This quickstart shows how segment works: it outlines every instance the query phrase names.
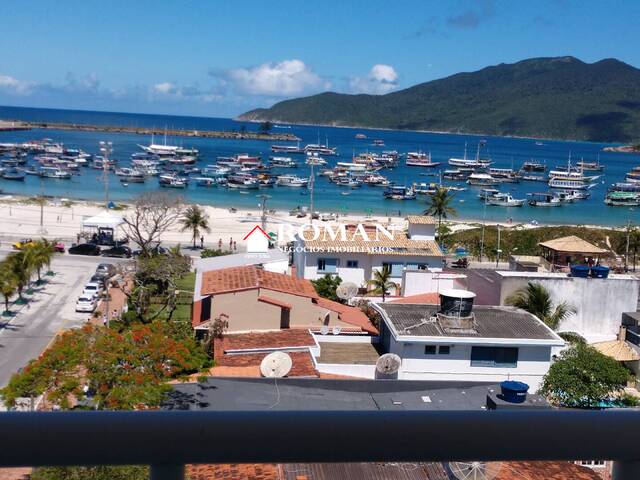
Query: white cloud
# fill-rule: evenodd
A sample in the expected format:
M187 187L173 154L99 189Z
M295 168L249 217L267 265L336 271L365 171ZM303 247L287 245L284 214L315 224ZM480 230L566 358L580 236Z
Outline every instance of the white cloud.
M159 94L165 95L173 93L176 91L176 85L170 82L163 82L161 83L155 84L152 89L153 92Z
M0 89L9 93L23 95L29 94L33 85L32 83L19 80L14 77L6 75L0 74Z
M265 63L254 67L246 68L231 69L217 74L212 74L220 79L222 87L228 85L241 94L282 97L298 95L309 92L330 88L330 83L314 72L302 60L292 59L274 63Z
M354 93L381 94L387 93L397 88L399 76L392 66L383 64L375 64L366 76L355 76L350 78L349 83L350 91Z

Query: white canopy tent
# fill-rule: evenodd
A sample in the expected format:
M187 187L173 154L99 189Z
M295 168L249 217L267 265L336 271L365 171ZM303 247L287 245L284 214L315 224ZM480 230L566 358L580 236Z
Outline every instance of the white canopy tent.
M111 212L105 211L97 215L84 219L82 223L83 228L110 228L115 230L118 226L124 223L124 221L122 217Z

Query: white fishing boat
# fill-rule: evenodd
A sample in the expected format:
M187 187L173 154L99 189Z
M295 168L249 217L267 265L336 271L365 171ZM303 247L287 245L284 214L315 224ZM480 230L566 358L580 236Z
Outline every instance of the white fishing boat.
M485 200L490 197L494 196L500 193L501 193L498 189L492 188L483 188L478 195L479 199Z
M184 177L180 177L174 174L166 174L158 176L160 186L170 188L186 188L188 184L188 179Z
M560 207L563 203L558 197L551 193L543 192L541 193L535 193L529 194L530 198L528 204L533 207Z
M67 171L57 167L50 167L44 166L40 168L40 176L44 178L63 179L70 179L73 175Z
M507 193L498 193L494 195L487 197L485 201L487 205L507 207L521 207L525 204L525 199L517 199L513 198L511 194Z
M404 186L394 185L389 185L385 190L383 194L386 199L397 200L413 200L416 198L416 194L413 188Z
M273 167L286 168L297 168L297 163L289 157L273 156L269 158L270 163Z
M422 183L413 183L413 189L416 194L423 195L431 195L435 194L438 188L438 184L434 183L427 183L422 182Z
M298 144L297 146L285 145L271 145L271 151L275 153L279 153L300 154L305 153L305 149Z
M640 194L632 192L609 192L604 201L605 204L611 206L618 206L631 207L640 206Z
M448 162L450 166L473 168L473 169L488 168L493 162L488 159L480 159L480 153L481 147L484 146L484 142L479 142L475 159L467 159L467 147L465 143L464 156L462 159L458 158L450 158Z
M495 168L491 167L486 172L495 180L500 183L519 183L520 177L517 172L510 168Z
M305 146L304 151L307 154L312 154L314 153L320 155L325 155L330 156L337 155L337 151L335 147L330 147L325 144L321 144L309 144Z
M277 177L276 185L286 187L306 187L309 182L309 178L302 178L297 176L291 175L282 175Z
M307 158L306 158L305 162L307 165L322 166L327 165L328 162L324 159L316 154L310 154L312 155L307 154Z
M467 184L477 186L489 186L498 183L491 175L484 173L472 173L468 178L466 182Z

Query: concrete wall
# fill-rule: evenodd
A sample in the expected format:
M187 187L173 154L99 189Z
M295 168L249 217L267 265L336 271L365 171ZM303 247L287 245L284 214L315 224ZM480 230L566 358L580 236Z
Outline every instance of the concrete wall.
M613 275L606 279L576 278L559 273L498 272L501 277L500 304L504 305L507 297L519 288L524 287L529 281L541 283L550 293L554 303L566 302L574 306L577 310L576 314L571 316L561 323L558 331L574 331L585 337L590 342L610 340L616 338L621 322L622 312L637 311L638 297L640 281L632 275Z
M428 225L424 224L415 224L409 223L408 228L408 236L413 240L435 240L435 224Z
M544 375L549 369L551 357L551 347L545 346L519 346L517 368L471 367L471 351L472 345L440 343L430 343L434 345L450 345L450 353L446 355L425 355L424 350L426 343L409 343L399 342L391 335L389 352L398 354L402 359L402 364L399 374L399 379L416 380L498 382L505 380L520 380L530 385L530 392L534 392L538 389Z
M402 296L408 296L432 292L438 292L447 289L465 289L465 275L434 272L426 270L405 270L403 273L402 286Z

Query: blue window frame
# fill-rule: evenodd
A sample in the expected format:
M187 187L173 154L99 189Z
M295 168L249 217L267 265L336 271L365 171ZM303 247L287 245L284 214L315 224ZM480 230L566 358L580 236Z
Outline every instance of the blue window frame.
M480 367L511 368L516 368L518 359L518 348L508 347L479 347L473 346L471 353L471 366Z
M323 273L337 273L338 259L332 258L319 258L317 262L317 268L318 272Z

